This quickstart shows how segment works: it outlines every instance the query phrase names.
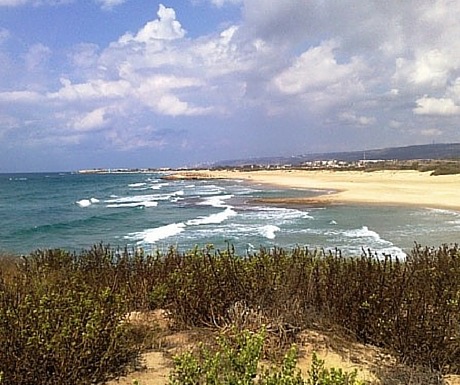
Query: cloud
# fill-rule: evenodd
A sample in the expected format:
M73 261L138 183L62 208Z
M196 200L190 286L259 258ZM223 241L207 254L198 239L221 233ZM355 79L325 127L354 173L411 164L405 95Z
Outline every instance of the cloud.
M222 7L225 5L233 5L240 4L244 1L242 0L210 0L211 4L212 4L220 8L221 7Z
M23 5L31 1L27 0L0 0L0 6L9 6L11 7Z
M72 84L70 80L63 78L61 80L63 87L56 92L48 93L47 97L51 100L59 101L68 103L71 102L79 102L83 103L92 102L96 100L123 98L129 96L131 91L131 86L126 80L107 81L96 79L86 83Z
M221 149L244 149L249 156L278 151L283 141L286 151L302 152L335 145L357 147L365 140L368 147L411 143L429 135L438 135L441 140L458 127L460 110L460 45L459 2L448 0L328 1L265 0L195 0L213 5L202 9L225 18L225 12L215 8L241 4L241 18L236 22L224 22L203 35L187 17L179 21L174 9L161 4L153 10L151 19L129 32L122 30L109 43L94 41L59 49L46 42L13 47L22 51L12 67L8 42L0 57L1 84L0 103L11 108L6 114L10 122L24 120L39 122L34 135L55 138L72 135L74 142L89 143L95 136L110 145L130 151L137 147L171 148L179 143L189 143L179 151L193 151L198 142L211 142L217 156L226 156ZM121 0L97 1L105 9L121 4ZM13 31L0 29L0 42L11 40ZM36 1L9 1L17 5L37 5ZM39 70L49 74L48 79L36 76Z
M133 91L140 102L151 108L159 114L172 116L187 115L199 115L208 113L210 109L197 107L193 106L174 95L174 90L179 90L191 87L197 87L201 85L200 81L196 79L172 76L167 76L157 75L143 80L141 84Z
M420 134L426 137L434 137L442 135L444 133L442 130L435 128L431 128L433 129L425 129L421 130Z
M275 76L272 81L276 89L282 94L297 98L296 101L313 112L320 112L334 105L342 104L351 99L358 99L365 91L364 79L369 71L361 58L353 57L345 62L339 62L337 58L339 46L336 41L330 40L310 48L298 56L291 65Z
M72 2L75 0L0 0L0 7L4 6L7 7L16 7L30 4L31 5L35 6L50 5L55 6L53 5L58 5L67 4Z
M107 118L106 113L107 112L105 108L98 108L80 117L74 119L72 123L72 128L78 131L90 131L105 126L108 122Z
M164 5L160 4L157 14L159 19L148 22L143 28L138 31L136 35L129 33L124 34L118 41L122 46L133 42L142 43L147 43L152 40L171 40L183 38L185 35L185 31L182 27L179 21L176 20L176 15L174 9L165 7Z
M28 71L33 71L42 66L51 56L52 52L50 48L40 43L38 43L29 48L29 49L25 56L25 64Z
M350 78L361 66L358 59L354 58L350 63L339 64L335 58L334 51L338 46L334 41L328 41L318 46L311 48L295 59L294 63L275 78L274 82L281 92L288 94L299 94L330 87Z
M113 8L122 4L126 2L128 0L96 0L96 3L100 4L102 9L109 10L113 9Z
M0 28L0 44L2 44L8 40L9 39L11 34L10 34L9 30L8 30L4 28Z
M348 111L344 112L339 114L339 120L345 124L353 125L358 126L368 126L376 123L376 119L375 117L363 116L357 116L355 113Z
M77 1L75 0L0 0L0 7L17 7L26 5L39 6L47 6L45 5L51 6L68 4ZM95 0L95 3L99 4L103 10L110 10L117 6L123 4L128 0Z
M452 99L446 98L436 98L424 96L416 101L417 105L414 109L414 113L418 115L434 115L445 116L460 115L460 105L456 105Z
M32 103L43 102L44 100L43 96L39 93L32 91L8 91L6 92L0 92L0 103L18 103L23 104Z

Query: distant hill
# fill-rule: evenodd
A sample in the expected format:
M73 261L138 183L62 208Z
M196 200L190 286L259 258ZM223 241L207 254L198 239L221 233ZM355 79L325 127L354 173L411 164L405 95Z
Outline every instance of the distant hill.
M246 159L220 161L213 164L212 167L234 167L248 165L299 165L305 162L319 160L334 160L351 162L365 159L368 160L404 160L427 159L439 160L442 159L460 159L460 143L450 143L446 144L437 144L417 145L358 151L346 152L316 153L287 157L266 157Z

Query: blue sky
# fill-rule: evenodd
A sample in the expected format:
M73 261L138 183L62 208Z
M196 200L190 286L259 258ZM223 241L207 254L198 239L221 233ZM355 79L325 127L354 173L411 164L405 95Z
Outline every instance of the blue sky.
M96 167L166 167L191 166L219 160L274 155L286 156L316 152L356 150L437 142L460 142L460 3L456 0L181 0L160 2L139 0L0 0L0 172L71 170Z

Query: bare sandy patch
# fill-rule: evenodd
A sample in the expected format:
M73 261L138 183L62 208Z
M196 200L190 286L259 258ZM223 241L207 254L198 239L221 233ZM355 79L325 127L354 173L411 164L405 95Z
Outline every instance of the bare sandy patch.
M184 174L177 174L183 178L210 178L246 180L255 183L282 186L288 188L324 190L323 194L313 198L302 198L288 199L281 197L277 200L272 198L272 203L334 204L349 203L360 204L411 205L438 208L460 209L460 195L458 191L460 184L460 175L448 175L432 176L430 172L421 172L409 170L388 170L371 172L357 171L342 171L322 170L318 171L300 170L276 170L243 172L239 171L203 171L188 171Z

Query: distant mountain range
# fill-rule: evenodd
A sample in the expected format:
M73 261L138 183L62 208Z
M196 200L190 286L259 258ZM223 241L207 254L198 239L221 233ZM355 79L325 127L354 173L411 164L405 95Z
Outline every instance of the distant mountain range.
M320 160L334 160L351 162L362 160L404 160L427 159L439 160L440 159L460 159L460 143L447 143L443 144L437 144L417 145L358 151L346 152L316 153L287 157L267 157L221 161L217 162L212 165L214 167L235 167L247 165L291 165L295 166L306 162Z

